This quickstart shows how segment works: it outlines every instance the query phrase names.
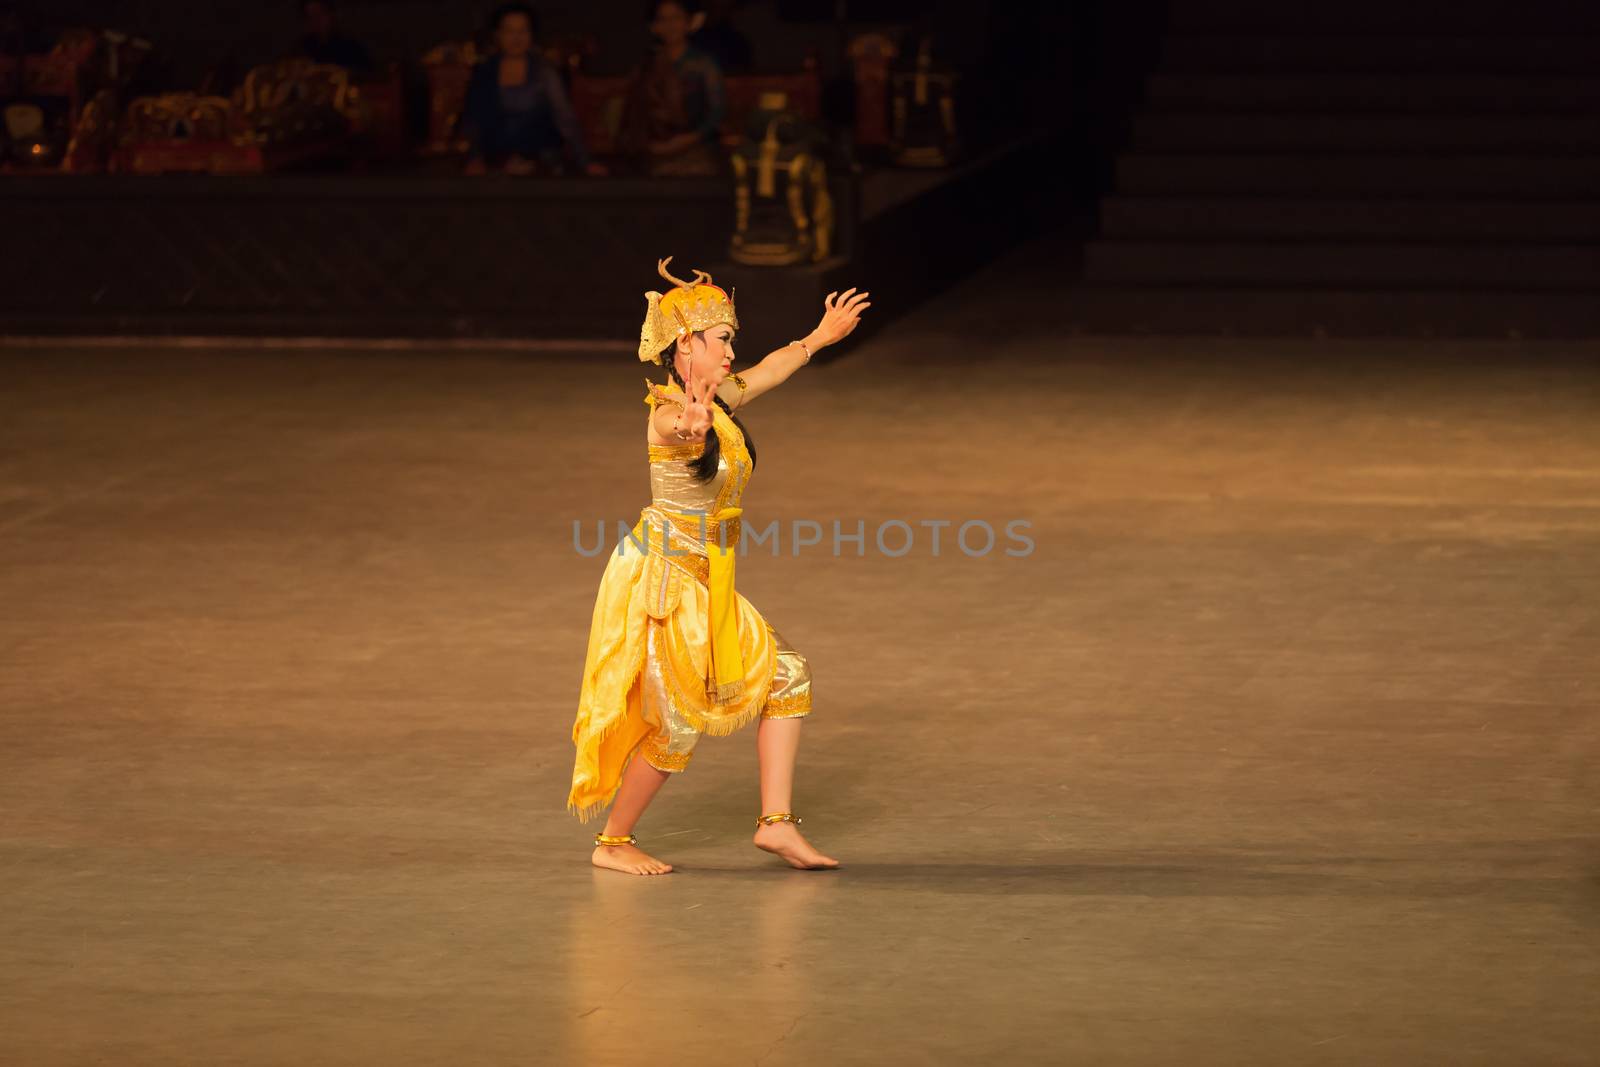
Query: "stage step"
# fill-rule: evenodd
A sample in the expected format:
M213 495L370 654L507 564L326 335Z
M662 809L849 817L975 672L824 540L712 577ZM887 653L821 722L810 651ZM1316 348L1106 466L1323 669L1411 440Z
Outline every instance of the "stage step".
M1589 338L1600 336L1600 301L1582 292L1500 292L1487 300L1481 291L1417 290L1294 289L1238 287L1176 288L1080 285L1063 300L1063 318L1067 331L1085 333L1268 336L1516 337Z
M1230 151L1285 153L1318 151L1411 154L1449 152L1486 153L1536 152L1541 153L1600 153L1600 123L1591 116L1357 116L1308 113L1295 115L1201 114L1146 113L1138 117L1131 138L1132 150L1149 152Z
M1310 196L1355 194L1378 197L1457 196L1484 194L1514 198L1583 198L1600 191L1600 155L1568 156L1459 155L1426 157L1387 154L1167 154L1137 152L1121 155L1116 164L1116 189L1126 193L1306 195Z
M1174 34L1165 39L1160 67L1165 73L1198 72L1237 74L1247 71L1268 71L1299 74L1322 70L1350 74L1361 72L1475 74L1594 75L1600 47L1600 34L1585 33L1540 36L1508 34L1485 34L1460 36L1333 33L1310 36L1245 34ZM1288 9L1298 14L1314 9L1311 5L1295 5Z
M1151 110L1163 113L1211 112L1256 113L1293 112L1380 112L1394 114L1462 113L1476 115L1532 112L1549 115L1600 111L1600 77L1458 76L1295 74L1217 75L1158 73L1150 79L1147 98Z
M1224 242L1092 241L1085 247L1084 278L1087 282L1150 285L1177 284L1215 286L1255 285L1435 287L1461 289L1600 289L1600 255L1594 245L1556 245L1498 244L1467 245L1300 242L1284 244Z
M1600 200L1518 202L1497 200L1408 199L1377 200L1198 197L1159 197L1112 195L1100 204L1101 234L1108 239L1277 239L1333 238L1343 240L1437 241L1441 243L1494 241L1575 243L1600 241Z
M1575 0L1413 0L1349 0L1336 6L1283 5L1280 0L1171 0L1162 56L1115 167L1114 190L1101 202L1099 234L1083 248L1082 285L1070 299L1070 320L1079 329L1169 332L1594 336L1600 326L1600 3Z

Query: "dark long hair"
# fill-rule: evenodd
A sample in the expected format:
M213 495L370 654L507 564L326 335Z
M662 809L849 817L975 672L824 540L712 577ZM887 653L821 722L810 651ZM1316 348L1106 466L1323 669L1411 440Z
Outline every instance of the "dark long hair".
M705 450L691 468L699 481L704 482L714 478L719 467L720 447L720 437L712 430L708 430ZM750 456L752 473L757 461L756 446L747 428L720 397L713 394L713 402L725 412L743 435L746 448ZM673 362L673 348L668 348L663 354L663 360L670 380L686 391L686 386L676 373Z

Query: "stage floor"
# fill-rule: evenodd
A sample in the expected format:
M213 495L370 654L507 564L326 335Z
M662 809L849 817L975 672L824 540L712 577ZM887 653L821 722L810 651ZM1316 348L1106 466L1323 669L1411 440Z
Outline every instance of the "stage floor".
M0 356L0 697L0 1061L19 1064L1100 1064L1594 1064L1600 1043L1600 717L1600 345L1068 338L1051 321L1049 250L1034 246L983 272L832 364L812 367L744 412L760 453L746 520L782 523L783 553L742 558L738 586L813 663L817 708L805 728L795 809L840 871L795 873L749 845L757 805L754 731L703 741L689 770L669 783L637 832L676 873L639 879L588 866L590 833L565 812L571 725L601 560L574 551L572 523L633 521L646 494L641 369L630 353L9 349ZM975 558L953 546L956 526L977 518L1001 531L997 549ZM831 554L832 519L866 523L866 555ZM904 557L879 555L872 533L897 518L917 535ZM794 519L823 522L824 544L789 552ZM1025 519L1033 553L1008 558L1003 526ZM949 520L935 557L923 521Z

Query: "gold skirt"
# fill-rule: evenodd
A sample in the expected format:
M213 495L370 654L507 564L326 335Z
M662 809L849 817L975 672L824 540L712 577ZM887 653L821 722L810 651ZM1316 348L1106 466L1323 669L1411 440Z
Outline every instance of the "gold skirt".
M710 604L704 544L655 521L650 508L648 538L643 531L647 516L613 549L602 577L593 614L573 738L576 754L568 808L584 821L598 814L613 800L627 764L637 754L662 771L683 771L701 734L731 735L757 717L803 717L811 712L811 679L807 659L786 642L743 595L735 592L744 681L740 695L719 704L711 690Z

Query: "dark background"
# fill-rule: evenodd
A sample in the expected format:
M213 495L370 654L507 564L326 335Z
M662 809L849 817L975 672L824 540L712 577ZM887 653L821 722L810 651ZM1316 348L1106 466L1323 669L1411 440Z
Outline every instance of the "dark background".
M1577 337L1600 334L1600 8L1564 0L1386 3L1370 0L1311 7L1242 0L1051 4L745 3L735 12L760 72L790 71L812 56L825 82L825 111L841 133L852 115L845 42L862 30L934 34L941 68L961 75L960 116L972 157L942 173L896 171L867 159L839 167L842 257L806 271L741 270L725 264L732 199L717 181L467 182L454 173L402 167L381 173L272 175L247 179L9 178L0 189L0 221L9 243L0 271L0 308L12 333L198 332L622 337L626 320L606 301L538 305L536 296L564 279L586 294L611 286L619 262L670 253L715 267L775 310L808 305L842 278L864 279L893 299L875 327L1021 242L1041 242L1065 330L1114 333ZM73 21L118 26L152 39L174 87L284 54L298 34L297 4L69 1L12 8L9 32L46 43ZM343 30L367 42L379 60L411 65L431 45L471 35L493 4L346 2L338 6ZM540 3L541 35L593 34L593 70L623 72L644 53L646 4Z

